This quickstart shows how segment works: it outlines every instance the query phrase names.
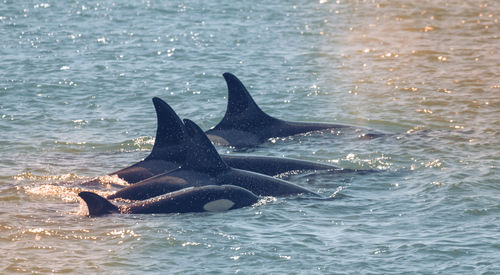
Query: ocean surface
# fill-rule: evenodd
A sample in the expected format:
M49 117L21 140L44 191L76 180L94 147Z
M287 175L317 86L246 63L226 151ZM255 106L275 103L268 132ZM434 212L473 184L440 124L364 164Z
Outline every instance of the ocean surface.
M476 0L425 1L340 0L294 1L25 1L2 0L0 10L0 273L147 274L500 274L500 2ZM369 140L326 132L274 139L258 147L242 150L218 147L220 152L297 158L376 172L362 173L310 172L282 176L321 195L321 200L306 197L264 198L255 206L218 213L139 215L116 214L95 218L86 217L84 204L75 195L82 190L113 192L117 186L85 187L79 183L124 168L146 157L155 141L156 117L151 98L157 96L169 103L182 118L189 118L207 130L223 117L227 102L227 88L222 74L229 71L240 78L261 108L270 115L286 120L343 123L391 133L383 137Z

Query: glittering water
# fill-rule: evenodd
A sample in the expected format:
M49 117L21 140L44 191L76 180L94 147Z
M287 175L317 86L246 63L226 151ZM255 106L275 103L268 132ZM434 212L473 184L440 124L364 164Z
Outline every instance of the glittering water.
M0 5L0 219L0 273L176 273L409 274L500 274L500 205L499 201L500 119L500 5L498 1L303 1L270 3L247 1L184 1L157 3L146 1L3 1ZM267 198L257 206L213 214L149 215L114 215L98 218L86 218L75 194L84 188L76 183L126 167L146 156L154 141L156 119L151 99L154 95L165 99L182 117L192 119L206 130L220 120L226 107L226 87L221 73L232 72L244 82L262 109L274 116L290 120L332 122L359 125L395 134L370 141L317 133L276 140L242 153L293 157L334 164L345 168L378 169L379 173L353 174L308 173L288 176L291 181L321 194L325 199L289 198ZM103 186L99 192L111 192L115 186ZM218 148L231 153L232 149Z

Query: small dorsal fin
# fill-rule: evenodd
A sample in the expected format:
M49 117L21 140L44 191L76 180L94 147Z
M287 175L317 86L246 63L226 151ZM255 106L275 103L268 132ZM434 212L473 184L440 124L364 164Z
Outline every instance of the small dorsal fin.
M212 174L215 174L230 168L224 161L223 161L215 148L204 132L195 123L188 119L184 119L184 123L187 131L190 137L191 144L186 154L186 159L183 168L187 168Z
M157 118L157 129L155 141L153 148L150 154L146 159L159 159L171 161L176 161L180 162L184 160L186 143L187 143L187 133L184 125L173 109L164 101L157 97L153 97L153 102L156 110Z
M81 192L77 195L79 196L84 200L87 205L90 217L91 216L99 216L101 215L120 212L118 207L114 205L104 198L94 193L83 191L85 192Z
M267 123L271 120L275 119L263 112L255 102L242 82L234 75L227 72L223 74L228 88L228 102L226 112L224 117L220 123L216 127L220 125L220 127L229 126L234 128L235 124L239 124L243 127L249 122L257 123L260 124ZM235 123L237 121L240 123Z

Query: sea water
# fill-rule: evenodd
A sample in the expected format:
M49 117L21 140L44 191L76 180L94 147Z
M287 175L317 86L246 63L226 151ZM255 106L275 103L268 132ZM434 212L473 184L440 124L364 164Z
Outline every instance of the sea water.
M455 0L447 1L347 1L343 0L293 1L1 1L0 10L0 273L215 274L500 274L500 176L500 3L496 1ZM143 159L151 149L155 139L156 117L151 97L163 98L183 118L189 118L207 130L223 117L227 102L227 89L222 75L228 71L240 78L261 108L274 117L288 120L351 124L390 133L384 137L368 140L325 132L273 139L258 147L242 150L218 147L219 152L300 158L373 173L349 173L309 172L282 176L290 181L320 194L319 200L306 197L264 198L255 206L220 213L85 216L85 206L75 195L82 190L113 192L117 187L111 184L96 187L80 186L80 182L110 173Z

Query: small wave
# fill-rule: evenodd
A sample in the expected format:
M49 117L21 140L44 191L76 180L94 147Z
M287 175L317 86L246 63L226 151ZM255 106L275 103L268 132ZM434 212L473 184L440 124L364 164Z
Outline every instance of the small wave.
M88 152L89 150L96 151L117 151L121 152L144 151L150 151L154 144L155 138L147 136L142 136L130 140L126 140L122 142L108 144L87 142L69 141L64 141L58 140L53 143L58 147L64 152Z
M111 186L121 187L125 187L131 184L128 183L128 182L120 178L116 175L104 175L106 176L101 176L96 178L92 180L86 181L80 184L83 186L109 186L108 190Z
M36 197L50 197L59 199L65 202L76 202L80 201L78 193L83 191L92 191L102 196L108 196L114 192L113 187L117 186L121 187L129 184L115 176L104 176L97 181L101 184L94 186L89 190L88 185L83 184L84 181L88 181L88 178L72 173L57 175L36 175L29 171L13 176L14 179L19 182L16 187L17 190L22 190L28 195ZM76 214L81 213L83 209L79 209Z
M27 180L34 181L73 181L78 180L85 179L85 177L79 176L77 174L71 173L59 175L36 175L28 171L17 175L13 176L14 179L18 181L23 181Z
M79 201L77 194L83 191L91 191L105 197L113 193L115 191L107 190L88 190L84 188L76 186L66 186L55 184L41 184L43 185L25 186L22 187L26 193L31 195L45 197L50 197L59 198L66 202L75 202Z

